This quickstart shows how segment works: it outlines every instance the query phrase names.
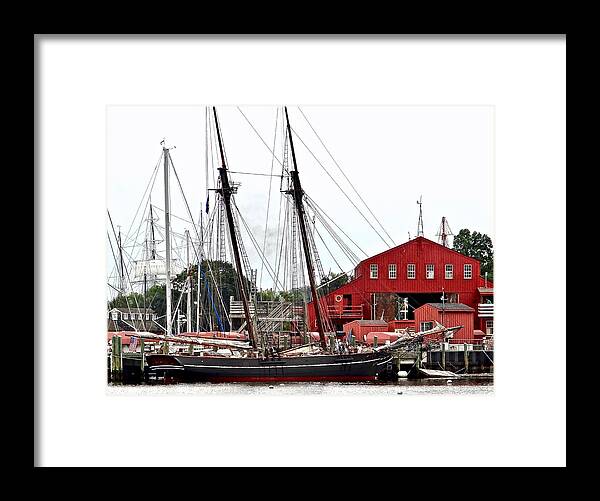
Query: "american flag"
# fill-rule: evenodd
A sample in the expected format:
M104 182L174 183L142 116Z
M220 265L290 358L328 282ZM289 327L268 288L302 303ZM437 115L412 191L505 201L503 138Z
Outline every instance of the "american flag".
M136 350L136 349L138 345L138 338L133 336L131 336L130 341L130 350L132 351Z

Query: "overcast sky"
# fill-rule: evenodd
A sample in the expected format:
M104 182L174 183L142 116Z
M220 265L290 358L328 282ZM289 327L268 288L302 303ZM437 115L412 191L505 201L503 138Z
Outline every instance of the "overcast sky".
M419 207L416 202L422 195L425 237L435 240L442 216L446 217L454 234L463 227L488 234L493 239L493 106L301 106L302 110L334 158L396 243L403 243L416 234ZM114 223L127 233L161 153L160 141L164 138L173 149L171 155L196 221L205 202L205 106L108 106L107 114L107 205ZM305 190L370 256L388 248L331 180L300 140L294 140L300 175ZM230 170L269 174L273 156L235 106L217 106ZM234 181L242 182L235 200L257 239L262 244L270 179L272 184L269 232L276 231L276 216L279 209L279 178L231 174ZM377 226L310 128L297 107L288 105L292 128L373 224ZM269 146L273 145L278 105L268 106L239 106ZM178 191L176 179L171 178L172 213L187 219L187 212ZM161 169L153 188L152 203L163 208L164 199ZM319 249L325 270L340 271L324 249ZM260 269L260 262L249 241L245 243L252 266ZM343 269L350 270L353 265L332 247ZM281 161L281 127L279 128L275 152ZM114 266L109 247L107 257L108 270ZM268 245L267 256L273 258L275 245ZM282 168L275 160L272 172L279 174ZM174 229L183 230L182 222L173 220ZM218 175L211 167L209 176Z

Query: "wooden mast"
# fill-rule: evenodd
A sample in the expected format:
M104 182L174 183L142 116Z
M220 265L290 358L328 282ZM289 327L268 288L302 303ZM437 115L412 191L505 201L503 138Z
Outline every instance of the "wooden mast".
M187 285L187 294L186 327L187 333L192 332L192 320L191 316L192 308L192 278L190 258L190 237L189 230L186 229L185 233L186 235L186 247L187 269L186 271L187 275L186 283Z
M165 255L166 259L166 279L165 283L166 287L165 293L166 297L166 319L165 323L166 331L166 336L171 336L171 281L171 257L170 234L171 230L170 225L170 206L169 167L169 149L165 146L163 146L164 168L164 184L165 206L165 237L166 251ZM165 348L165 349L168 354L168 348Z
M319 335L321 347L326 350L327 346L323 324L323 320L321 315L319 298L317 294L314 269L312 262L305 223L305 212L303 204L303 192L300 181L291 131L287 109L287 107L284 107L287 125L287 131L290 143L290 147L294 166L294 170L290 172L293 184L292 194L295 203L301 234L303 247L307 268L312 298L314 306L317 328Z
M258 343L256 339L244 282L244 278L237 238L235 230L234 221L231 205L231 197L233 190L229 182L221 135L217 115L216 109L213 105L213 111L220 152L221 162L221 167L218 169L221 182L221 189L219 190L223 197L229 229L231 241L237 273L240 293L244 311L244 314L251 344L253 348L257 348Z

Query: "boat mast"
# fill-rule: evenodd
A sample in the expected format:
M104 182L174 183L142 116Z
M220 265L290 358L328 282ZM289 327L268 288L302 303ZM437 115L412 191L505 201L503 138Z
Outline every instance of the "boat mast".
M148 249L148 243L146 237L145 244L145 253L143 263L144 268L143 283L143 306L142 323L142 327L145 332L146 330L145 320L147 309L146 305L147 285L147 271Z
M150 216L151 238L151 259L154 260L156 259L156 244L154 226L154 221L153 217L152 204L150 199Z
M288 135L294 168L290 173L293 184L292 194L295 203L301 235L311 292L312 298L314 305L315 315L321 346L326 351L327 346L323 324L323 320L321 315L319 298L317 294L314 269L311 257L305 222L305 212L303 204L303 192L300 181L288 114L287 107L284 107L286 118Z
M166 259L166 335L171 336L171 293L170 270L170 256L171 252L170 245L170 207L169 184L169 149L164 146L164 139L163 142L164 170L164 183L165 205L165 229Z
M239 288L243 306L245 318L251 344L253 348L257 348L257 343L250 311L244 280L237 237L235 230L233 215L231 207L231 197L233 190L229 182L221 135L217 115L216 109L213 105L213 111L220 152L221 162L221 167L218 169L221 182L220 192L224 202L233 252L237 271L237 276L239 284Z
M119 267L120 265L120 284L121 294L125 294L125 286L124 269L123 256L122 247L121 230L119 225L118 240L119 260L120 262Z
M190 231L186 230L186 247L187 269L187 310L186 314L187 326L187 331L188 333L192 331L192 325L191 327L192 319L192 305L191 301L192 299L191 295L192 291L192 275L190 267L190 237L189 232Z

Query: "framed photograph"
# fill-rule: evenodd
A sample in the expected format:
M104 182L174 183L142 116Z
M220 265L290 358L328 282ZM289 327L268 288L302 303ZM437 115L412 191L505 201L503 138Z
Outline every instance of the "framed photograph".
M135 38L46 36L35 36L35 107L39 217L36 223L38 254L36 283L42 299L36 336L36 465L271 466L276 461L266 449L242 446L265 437L295 445L275 459L282 466L481 465L565 465L565 376L560 370L551 389L526 375L542 369L546 354L565 352L565 315L561 309L550 323L536 321L531 306L545 300L538 291L552 291L553 300L564 298L566 83L566 37L320 37L316 36ZM460 436L472 453L450 458L432 453L434 443ZM114 441L124 441L123 426L137 443L137 453L115 452ZM555 244L549 250L539 236L551 225ZM186 447L169 454L183 425ZM376 451L360 438L368 435L380 443Z

